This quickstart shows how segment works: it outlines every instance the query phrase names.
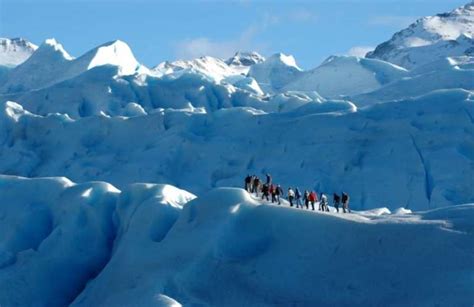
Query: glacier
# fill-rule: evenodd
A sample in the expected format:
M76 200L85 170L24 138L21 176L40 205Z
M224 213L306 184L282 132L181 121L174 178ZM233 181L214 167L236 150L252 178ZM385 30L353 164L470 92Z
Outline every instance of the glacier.
M469 305L474 299L472 288L472 255L474 251L474 204L469 204L413 213L399 210L393 213L386 209L357 212L349 215L307 211L263 203L243 190L235 188L219 188L198 197L169 185L131 184L120 191L106 182L88 182L77 184L62 177L29 179L2 175L0 179L0 192L2 196L0 235L0 301L6 306L40 305L45 306L171 306L191 305L230 306L246 304L262 306L286 305L319 306L350 305L379 305L402 306L407 302L419 306L436 306Z
M315 68L302 69L292 55L281 53L265 56L253 51L238 51L228 59L205 56L196 59L165 61L149 68L139 61L125 42L117 40L104 43L77 57L70 55L58 40L48 39L38 47L24 39L0 38L0 306L325 306L470 306L474 300L474 218L474 101L473 6L472 2L450 12L421 18L364 57L332 55ZM349 192L352 214L292 209L284 199L282 206L273 205L242 190L246 174L262 176L270 172L275 184L327 194Z
M40 176L66 176L76 181L104 180L120 187L139 181L169 183L199 194L213 187L232 186L243 186L243 175L271 172L278 183L311 188L328 193L346 190L351 194L354 206L359 209L383 206L393 208L401 206L412 209L424 209L474 201L472 182L474 155L474 113L472 92L463 90L442 90L416 98L381 104L365 110L359 110L347 101L309 101L291 111L280 113L267 113L250 107L224 108L210 113L199 109L162 109L133 117L112 117L101 115L75 119L63 114L38 115L27 111L21 105L6 101L1 114L0 141L4 145L0 167L5 174L33 177Z

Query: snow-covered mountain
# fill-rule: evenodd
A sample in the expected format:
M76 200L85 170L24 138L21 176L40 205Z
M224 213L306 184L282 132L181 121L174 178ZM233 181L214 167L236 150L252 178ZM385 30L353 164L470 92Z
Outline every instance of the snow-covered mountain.
M251 66L265 61L265 58L256 52L237 52L234 56L226 60L225 61L214 57L206 56L191 60L179 60L171 62L167 61L161 63L152 69L152 72L159 76L162 75L172 74L178 72L190 71L202 74L219 83L223 80L232 82L236 77L240 80L242 76L246 76Z
M265 58L257 52L253 51L254 52L240 52L240 51L235 53L232 57L226 60L226 63L230 66L239 67L249 67L256 64L261 63L265 61Z
M248 75L256 80L264 91L270 93L279 92L286 85L294 80L299 78L302 74L302 70L297 66L295 58L290 55L286 55L282 53L278 53L271 56L264 61L251 66Z
M129 75L138 72L142 72L145 68L138 63L127 44L121 41L115 41L107 43L95 48L78 58L71 57L59 42L53 39L48 39L23 63L13 69L9 72L7 80L0 89L0 92L7 93L22 92L40 89L70 79L96 67L107 65L112 66L117 70L117 75Z
M30 57L37 48L37 46L26 40L21 38L15 38L11 39L5 38L0 38L0 66L14 67L22 63Z
M470 2L464 6L456 9L451 12L421 18L407 28L395 33L391 39L377 46L375 50L366 55L370 58L375 58L390 62L409 69L437 60L450 56L474 56L474 2Z
M193 60L180 60L171 62L167 61L161 63L151 70L159 76L171 74L178 72L195 72L204 75L217 82L219 82L227 77L241 74L245 75L248 69L239 69L241 66L235 67L229 66L227 63L220 59L208 56L204 56Z

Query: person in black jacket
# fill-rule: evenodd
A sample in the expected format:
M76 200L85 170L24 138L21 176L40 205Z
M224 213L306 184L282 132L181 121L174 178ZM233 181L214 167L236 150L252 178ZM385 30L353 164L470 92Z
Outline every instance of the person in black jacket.
M263 183L262 190L262 201L265 198L268 202L269 200L269 185L265 183L264 185Z
M255 175L253 182L252 192L256 194L257 198L258 196L260 185L260 179L256 176Z
M305 190L304 193L303 197L304 203L306 207L306 209L309 209L309 191Z
M245 190L250 193L251 191L251 187L252 189L251 185L252 177L249 175L247 175L247 178L246 176L244 181L245 183Z
M300 191L297 186L295 189L295 196L296 204L296 208L300 208L299 207L303 208L303 206L301 200L302 196Z
M272 178L271 175L267 173L266 176L266 182L269 186L272 182Z
M340 198L340 196L336 193L334 193L333 196L333 204L335 208L337 211L338 212L339 212Z
M341 197L343 209L343 213L349 213L351 212L349 206L349 197L347 193L343 192L342 195L342 199Z
M276 199L278 203L279 206L281 203L280 196L283 197L283 190L280 185L277 185L276 190L275 188L275 193Z

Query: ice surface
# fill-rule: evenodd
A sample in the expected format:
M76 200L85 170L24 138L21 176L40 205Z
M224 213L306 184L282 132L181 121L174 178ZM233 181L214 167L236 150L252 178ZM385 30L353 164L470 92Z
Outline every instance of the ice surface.
M84 288L87 282L98 275L117 248L115 241L122 241L123 232L128 232L133 215L138 217L137 206L147 207L146 216L150 221L148 239L156 241L163 237L170 226L169 218L176 218L182 205L195 196L168 185L136 184L121 192L111 185L103 182L95 182L76 184L65 178L52 178L30 179L0 175L0 194L2 199L0 209L0 304L7 306L63 306L69 304ZM157 295L150 299L162 306L173 306L173 300L163 295ZM160 219L160 214L167 214ZM143 226L144 220L138 222ZM141 252L135 249L134 253ZM134 240L139 245L140 241Z
M278 182L286 186L296 185L328 193L346 190L351 194L353 208L364 209L385 206L390 209L402 207L416 210L474 201L472 182L474 154L474 109L472 92L461 90L443 90L417 98L381 104L365 110L357 110L354 105L344 101L317 101L321 98L316 95L310 97L281 95L275 97L282 107L293 105L293 110L277 113L265 113L252 108L229 108L206 113L199 109L160 109L135 117L118 117L96 116L73 120L67 115L38 116L27 112L18 104L10 102L3 104L0 123L0 143L5 144L1 149L0 169L3 173L27 176L45 176L64 175L76 181L103 180L121 187L134 182L158 182L169 183L197 193L219 186L242 186L243 177L248 173L260 175L270 172Z
M400 215L380 214L389 210L382 209L350 214L322 213L262 203L243 190L234 188L215 189L197 198L186 192L167 185L133 184L120 191L105 182L95 182L76 184L64 178L47 178L29 179L0 175L0 215L2 219L0 237L0 303L4 305L91 306L166 306L195 305L221 306L236 305L268 306L281 305L406 305L429 306L468 305L473 301L472 282L474 242L474 205L465 205Z
M389 63L377 60L345 56L334 56L329 58L318 67L312 70L302 73L300 77L285 86L283 90L316 91L325 97L336 98L344 95L347 96L369 92L376 90L388 83L408 75L407 70Z

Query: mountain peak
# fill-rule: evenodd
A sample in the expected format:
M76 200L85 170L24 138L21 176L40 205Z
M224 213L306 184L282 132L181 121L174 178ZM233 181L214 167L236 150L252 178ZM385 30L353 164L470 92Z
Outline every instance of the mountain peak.
M161 63L151 70L159 75L173 74L177 72L190 71L196 72L204 75L212 79L217 82L219 82L227 77L240 74L244 72L246 73L246 67L240 66L229 65L221 59L210 56L202 56L198 58L190 60L179 60L171 62L167 61Z
M291 55L287 55L283 53L277 53L275 54L274 54L267 59L266 62L271 63L277 63L296 68L299 70L302 70L297 66L295 58Z
M5 38L0 38L0 65L5 66L12 67L16 66L20 64L29 58L38 47L30 42L22 38L11 38L13 39Z
M30 42L23 38L18 37L16 38L0 38L0 45L2 48L13 47L24 47L29 48L33 50L36 50L38 47Z
M74 58L64 49L62 45L53 38L49 39L46 39L33 54L28 61L44 61L48 59L46 58L57 60L73 60Z
M446 13L449 15L450 14L465 15L469 15L473 16L474 14L474 1L472 1L458 8L457 8L450 13ZM438 14L438 16L443 15L445 14Z
M81 64L86 65L88 69L104 65L113 65L119 67L119 73L124 75L133 74L140 66L133 54L130 47L124 42L120 40L114 40L101 45L91 50L76 60Z
M117 75L129 75L138 72L147 72L146 68L138 63L128 45L121 41L112 41L99 46L91 50L78 58L71 57L65 50L62 45L54 39L47 39L32 55L29 59L12 70L6 83L2 85L2 91L7 92L19 92L34 89L40 89L63 81L79 75L93 68L106 65L115 66Z
M373 51L368 53L366 57L382 59L407 68L413 68L444 57L453 56L472 55L474 48L474 2L469 3L450 12L421 18L412 24L407 28L395 33L391 39L381 44Z
M265 58L258 53L254 51L250 52L244 51L238 51L230 58L225 61L229 66L249 66L260 63L266 60L265 59Z

